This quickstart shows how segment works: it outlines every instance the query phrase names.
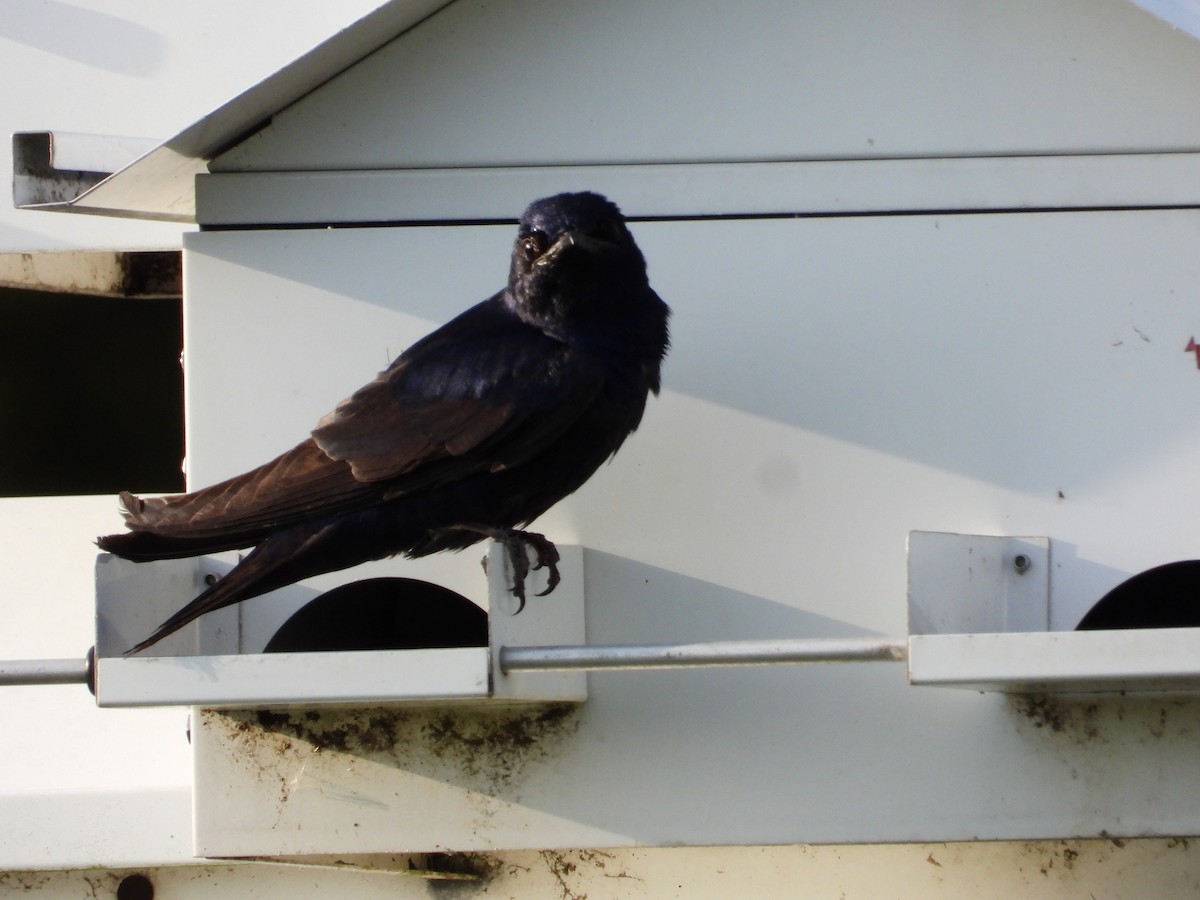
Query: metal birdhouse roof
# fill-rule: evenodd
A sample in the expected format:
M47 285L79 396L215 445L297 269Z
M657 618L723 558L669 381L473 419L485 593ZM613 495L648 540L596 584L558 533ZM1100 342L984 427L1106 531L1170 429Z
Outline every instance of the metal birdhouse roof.
M206 171L208 161L269 121L271 116L447 4L447 0L393 0L381 6L166 141L158 144L144 139L45 132L24 132L13 136L14 204L18 207L180 222L195 220L194 176ZM122 167L120 160L134 159Z

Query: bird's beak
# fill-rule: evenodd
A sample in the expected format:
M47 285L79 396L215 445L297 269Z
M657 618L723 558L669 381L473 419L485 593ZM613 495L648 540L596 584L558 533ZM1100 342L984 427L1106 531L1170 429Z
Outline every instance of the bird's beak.
M540 266L551 264L564 252L571 247L578 247L589 252L596 252L604 246L605 242L582 231L576 230L562 232L555 241L536 261L535 265Z

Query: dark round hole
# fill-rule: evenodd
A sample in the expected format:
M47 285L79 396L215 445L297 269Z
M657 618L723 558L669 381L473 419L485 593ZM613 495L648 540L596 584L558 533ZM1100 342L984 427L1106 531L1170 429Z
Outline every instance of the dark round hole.
M116 897L120 900L153 900L155 892L153 884L148 876L139 873L126 876L120 882L116 891Z
M1200 561L1189 560L1170 563L1147 570L1132 577L1113 589L1094 605L1079 623L1076 630L1191 627L1200 626Z
M443 587L414 579L400 578L375 578L343 585L315 598L291 616L266 645L265 652L308 652L338 650L382 650L488 646L487 613L464 597Z

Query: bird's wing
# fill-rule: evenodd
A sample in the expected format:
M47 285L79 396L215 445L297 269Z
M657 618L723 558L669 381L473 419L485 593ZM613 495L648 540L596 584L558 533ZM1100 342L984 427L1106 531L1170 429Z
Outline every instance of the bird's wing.
M346 463L329 458L311 438L275 459L241 475L184 495L143 499L126 492L120 494L127 526L134 532L148 532L177 539L186 538L173 555L189 555L232 546L245 546L260 540L265 529L343 508L352 508L375 492L354 477ZM129 554L139 548L132 535L117 535L101 539L101 546ZM167 549L150 542L146 548L149 558L159 558Z
M128 527L134 531L195 540L210 537L253 544L268 529L368 505L416 490L434 487L478 471L494 471L519 464L537 454L574 422L600 389L603 375L570 348L541 334L507 313L493 298L471 309L411 347L392 366L325 417L309 439L271 462L221 483L186 495L144 500L123 494Z
M579 417L603 386L603 372L575 349L550 338L511 315L493 298L463 314L415 345L375 379L338 406L313 432L313 440L332 459L346 461L358 482L389 481L389 495L437 485L476 471L494 471L520 464L540 452Z

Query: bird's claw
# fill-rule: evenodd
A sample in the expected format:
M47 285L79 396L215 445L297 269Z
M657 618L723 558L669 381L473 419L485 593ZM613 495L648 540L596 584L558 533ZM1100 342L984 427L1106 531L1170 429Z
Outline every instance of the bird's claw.
M535 596L545 596L551 593L562 580L557 565L561 558L556 546L542 534L520 530L496 528L477 524L464 524L450 526L456 530L464 530L486 536L504 546L514 574L514 581L509 591L520 601L516 613L522 612L526 602L525 582L530 570L547 569L547 586ZM531 567L527 548L534 550L535 562ZM488 571L487 556L481 561L484 572Z
M539 533L525 532L515 532L524 543L535 551L536 563L534 569L547 569L547 587L542 591L535 596L545 596L551 593L560 582L561 578L557 565L561 558L555 544ZM527 561L527 556L522 555Z
M500 539L508 554L514 577L513 584L510 590L518 600L517 614L522 611L526 602L525 581L531 569L529 557L526 548L530 548L534 551L535 559L532 570L547 568L547 587L535 596L545 596L551 593L560 582L561 578L557 565L560 560L560 555L555 545L541 534L530 532L513 530L505 533Z

